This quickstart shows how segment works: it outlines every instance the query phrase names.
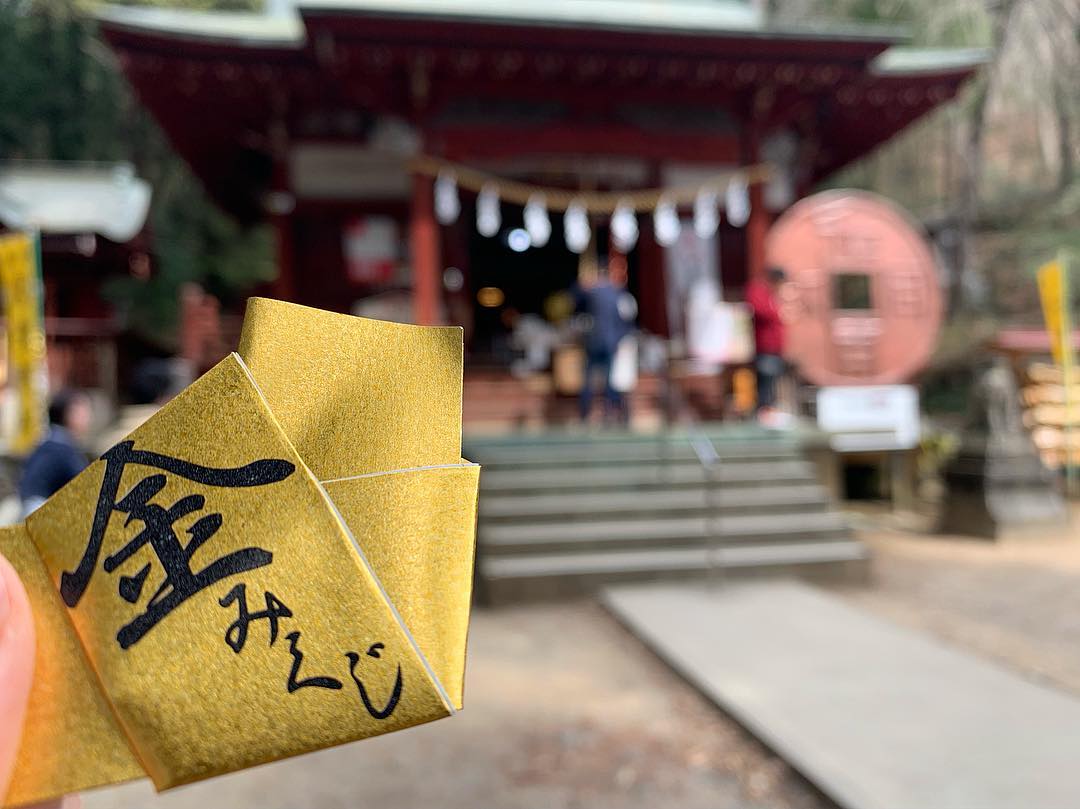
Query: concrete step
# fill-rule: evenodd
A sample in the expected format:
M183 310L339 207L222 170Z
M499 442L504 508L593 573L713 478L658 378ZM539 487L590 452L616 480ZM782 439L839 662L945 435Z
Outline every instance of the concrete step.
M859 542L842 537L815 542L720 548L712 552L705 548L680 548L584 553L563 553L482 559L479 566L482 597L491 604L590 592L605 584L666 578L711 576L717 580L746 575L795 575L817 580L864 580L867 574L867 551Z
M644 446L661 444L688 444L702 436L707 437L719 450L723 449L733 454L761 450L800 448L800 441L796 436L753 429L734 432L725 429L696 431L676 430L669 432L627 432L619 430L596 432L579 430L552 431L541 433L523 431L493 435L472 434L465 437L465 446L479 451L522 450L570 449L584 446L595 447Z
M724 545L756 543L762 544L818 541L829 536L844 536L848 531L845 519L835 512L737 515L721 517L691 516L645 519L622 519L489 524L482 525L478 537L481 553L485 556L580 552L647 547L700 546L714 541Z
M803 513L825 510L828 506L826 492L818 484L798 484L787 486L764 486L757 488L718 488L710 491L704 485L673 489L662 486L644 487L630 491L505 495L486 492L479 505L480 518L486 526L504 522L543 522L551 520L580 520L609 518L613 515L655 517L675 515L699 515L714 511L723 514L755 513L764 510L774 514L795 511Z
M634 464L594 467L575 465L551 468L526 469L486 469L481 476L482 495L498 492L565 491L598 490L617 490L633 487L665 485L673 487L704 484L705 470L695 459L664 464ZM814 468L809 462L798 460L758 461L735 464L720 464L716 472L718 484L728 486L741 486L802 484L815 482Z
M669 444L651 441L618 443L593 442L576 445L547 445L524 448L518 447L466 447L465 456L489 469L559 467L569 464L582 465L598 465L632 463L653 463L673 461L689 461L698 459L693 446L684 441ZM798 460L800 456L796 447L760 442L756 444L742 444L735 448L717 449L722 464L739 464L751 462Z

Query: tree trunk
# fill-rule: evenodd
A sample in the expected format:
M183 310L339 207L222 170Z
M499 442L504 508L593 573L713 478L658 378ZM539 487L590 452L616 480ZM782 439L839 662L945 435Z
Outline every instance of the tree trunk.
M1059 75L1054 81L1054 91L1053 104L1057 127L1059 158L1057 188L1059 192L1065 189L1072 181L1075 165L1072 144L1072 123L1070 117L1069 101L1070 95L1062 79Z
M956 252L959 264L956 268L950 299L950 313L963 312L978 302L970 299L971 278L975 272L976 261L974 239L974 232L979 210L979 182L982 171L986 109L990 93L990 77L979 80L973 92L959 168L957 232L960 247Z
M974 233L979 213L979 187L984 159L984 141L988 103L996 83L1000 59L1005 47L1012 17L1022 0L1003 0L991 13L997 12L993 20L993 34L990 58L983 78L977 81L971 97L966 137L960 166L958 212L959 266L955 277L950 309L953 313L976 307L981 303L972 296L977 274L974 244Z

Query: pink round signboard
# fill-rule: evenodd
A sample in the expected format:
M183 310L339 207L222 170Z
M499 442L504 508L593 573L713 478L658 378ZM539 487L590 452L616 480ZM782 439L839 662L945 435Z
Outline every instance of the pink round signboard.
M769 232L766 246L767 264L784 269L789 281L782 293L787 326L787 352L806 378L820 386L905 383L925 366L935 347L942 317L943 298L936 263L924 235L908 215L887 200L864 192L843 190L819 193L800 201L780 217Z

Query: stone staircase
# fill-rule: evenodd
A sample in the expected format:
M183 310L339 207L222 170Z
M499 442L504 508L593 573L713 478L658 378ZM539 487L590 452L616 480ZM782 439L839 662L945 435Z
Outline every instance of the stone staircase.
M684 432L650 435L623 433L580 434L554 433L466 439L465 456L482 464L478 536L477 588L480 599L494 603L581 593L612 582L666 578L781 573L817 578L858 577L865 575L866 551L830 504L796 438L745 427L713 427L694 435ZM704 434L718 456L708 468L697 458Z

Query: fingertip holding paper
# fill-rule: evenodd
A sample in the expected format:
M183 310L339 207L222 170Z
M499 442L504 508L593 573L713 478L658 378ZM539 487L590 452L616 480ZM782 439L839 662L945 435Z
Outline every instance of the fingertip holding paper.
M479 467L461 459L462 330L455 327L422 327L368 320L256 297L248 303L239 352L228 356L60 491L21 525L0 530L0 551L15 565L31 598L37 633L36 673L14 775L3 805L16 806L148 775L159 790L275 760L440 719L461 708L472 577Z

